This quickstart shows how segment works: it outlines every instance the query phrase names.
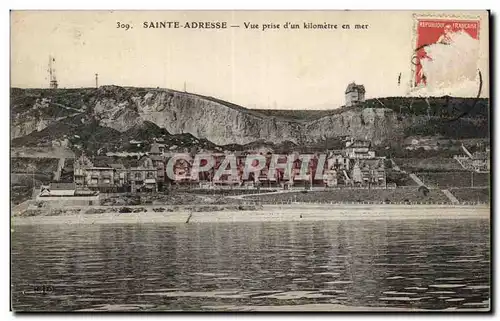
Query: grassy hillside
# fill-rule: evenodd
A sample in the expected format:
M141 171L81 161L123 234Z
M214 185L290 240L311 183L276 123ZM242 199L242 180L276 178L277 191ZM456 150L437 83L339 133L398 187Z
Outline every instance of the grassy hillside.
M273 204L283 202L327 202L361 202L365 201L374 202L384 202L388 203L395 202L422 202L445 203L449 203L449 199L439 190L431 190L427 196L419 192L417 187L413 188L381 189L337 189L329 191L321 191L295 192L279 194L263 195L248 197L248 199L258 200L263 203Z
M106 127L100 126L95 119L89 118L84 115L79 115L49 126L41 131L36 131L28 135L12 140L12 146L31 146L50 145L52 141L56 139L61 140L66 139L70 142L73 149L84 150L90 154L94 154L99 150L103 153L110 151L120 151L141 152L148 151L151 143L156 139L161 139L167 146L176 146L180 148L189 148L194 146L206 149L213 149L218 146L205 139L199 139L190 134L184 134L172 135L165 130L150 122L145 122L139 126L136 126L122 133L116 130ZM130 141L139 141L144 142L138 149L136 145L130 143Z
M417 115L427 115L428 113L432 116L436 116L446 118L456 118L457 116L468 117L489 117L489 101L485 98L462 98L445 96L443 97L429 97L425 98L417 97L398 97L376 98L366 100L362 105L363 108L387 108L404 115L408 114Z
M478 202L491 203L491 193L489 188L454 188L450 190L455 197L460 201L471 202Z
M263 109L259 109L258 112L267 116L271 117L275 117L288 120L293 121L305 122L315 120L320 118L337 114L342 113L348 111L354 111L356 110L361 111L363 107L341 107L343 108L320 110L307 109L301 110L285 110Z
M359 111L365 108L385 108L390 109L399 114L404 115L428 115L447 119L460 117L463 118L485 118L489 117L489 103L487 98L459 98L446 96L444 97L430 97L426 98L414 97L394 97L376 98L368 99L357 107L347 107L343 106L338 108L326 110L284 110L260 109L257 111L267 116L278 117L298 121L308 121L349 111Z

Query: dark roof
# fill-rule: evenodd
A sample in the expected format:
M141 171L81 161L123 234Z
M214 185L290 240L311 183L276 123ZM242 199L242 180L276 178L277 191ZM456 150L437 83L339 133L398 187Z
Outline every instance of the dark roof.
M109 164L108 163L109 167L116 169L123 169L125 168L123 164Z
M371 143L370 141L362 140L355 140L352 144L348 146L348 148L365 147L371 147Z
M355 90L359 91L360 92L365 93L365 89L363 85L358 85L353 82L349 84L346 89L345 94L349 93Z
M75 190L76 188L76 187L75 183L50 183L50 189L53 190Z
M80 190L75 190L75 196L91 196L99 194L99 192L98 191L94 191L85 189L78 189Z
M127 168L137 166L138 164L138 159L135 157L121 157L101 156L96 156L94 160L94 166L97 167L122 168L118 166L123 166L123 168Z
M119 161L123 164L125 168L137 167L139 164L139 159L135 158L120 158Z
M113 158L108 156L96 156L93 160L93 167L110 167L109 165L112 161L113 163Z

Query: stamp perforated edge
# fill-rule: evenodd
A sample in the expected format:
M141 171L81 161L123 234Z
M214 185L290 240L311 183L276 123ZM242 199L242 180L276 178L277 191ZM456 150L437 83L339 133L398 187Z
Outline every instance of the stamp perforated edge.
M481 15L462 14L440 13L434 13L413 13L412 16L413 23L412 26L411 51L409 55L410 73L409 85L408 87L410 92L416 88L414 84L415 75L416 71L416 66L412 63L415 52L418 35L418 20L423 19L449 20L458 21L456 20L473 21L479 21L478 40L481 39L481 29L483 25L483 20Z

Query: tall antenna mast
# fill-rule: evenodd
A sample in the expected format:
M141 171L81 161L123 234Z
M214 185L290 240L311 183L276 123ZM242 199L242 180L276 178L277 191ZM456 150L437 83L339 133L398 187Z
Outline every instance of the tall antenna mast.
M98 73L96 73L95 76L95 83L97 89L98 87Z
M56 78L55 62L55 58L49 55L49 63L48 67L49 77L49 88L53 89L57 89L58 87L58 83Z

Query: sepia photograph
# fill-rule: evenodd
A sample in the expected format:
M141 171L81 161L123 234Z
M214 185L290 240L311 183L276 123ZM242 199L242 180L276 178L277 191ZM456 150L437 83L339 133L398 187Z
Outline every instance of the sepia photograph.
M492 312L491 193L490 11L484 10L461 11L261 10L65 10L11 10L10 15L10 310L15 312Z

